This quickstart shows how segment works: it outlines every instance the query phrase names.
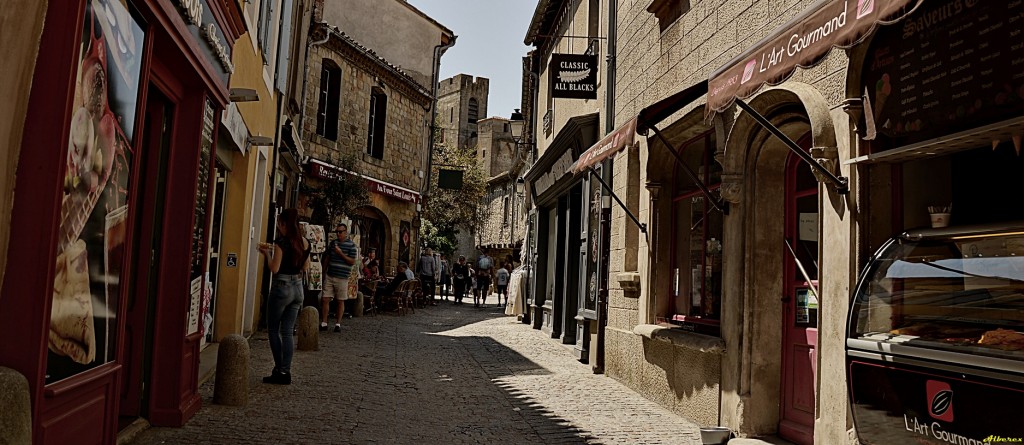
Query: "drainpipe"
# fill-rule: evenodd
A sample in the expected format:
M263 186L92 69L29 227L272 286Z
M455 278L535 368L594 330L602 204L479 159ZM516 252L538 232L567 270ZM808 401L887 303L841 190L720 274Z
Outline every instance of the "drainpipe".
M435 145L436 119L437 111L437 96L439 77L440 60L445 51L454 46L458 36L452 36L449 43L436 45L433 51L433 66L431 90L432 101L431 108L431 116L429 124L429 134L427 164L423 197L424 202L429 194L431 183L432 158Z
M321 45L329 40L331 34L329 29L325 29L325 35L322 40L312 41L307 41L305 52L303 59L304 65L303 80L301 92L300 113L300 121L298 127L298 132L301 137L305 135L303 133L305 121L306 99L308 80L309 67L310 65L308 59L310 51L312 47ZM315 25L322 25L326 27L327 21L317 22L312 18L316 15L314 3L314 10L311 15L311 23L310 31L312 31Z
M617 34L616 30L617 24L617 0L609 0L608 13L607 49L606 64L606 70L607 76L605 89L606 101L606 134L614 131L615 96L616 78L616 50Z

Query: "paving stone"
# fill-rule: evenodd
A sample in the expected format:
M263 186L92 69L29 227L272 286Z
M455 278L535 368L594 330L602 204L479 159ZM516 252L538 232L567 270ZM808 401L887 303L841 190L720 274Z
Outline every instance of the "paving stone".
M319 351L296 351L292 367L293 383L289 386L253 384L247 407L212 406L213 386L209 382L200 388L205 406L182 428L152 428L139 435L133 443L142 445L180 443L237 443L260 444L292 443L557 444L700 444L698 426L634 392L611 378L593 374L589 366L575 360L570 349L542 333L503 315L502 307L477 308L443 302L406 316L386 315L349 320L341 333L322 333ZM265 332L249 338L252 373L266 375L274 367Z

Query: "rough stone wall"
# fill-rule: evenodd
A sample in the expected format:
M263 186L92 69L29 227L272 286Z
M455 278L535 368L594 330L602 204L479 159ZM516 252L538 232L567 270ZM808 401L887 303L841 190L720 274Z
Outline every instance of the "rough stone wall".
M428 133L429 110L425 109L423 104L404 94L396 88L386 86L387 101L385 144L383 159L378 159L367 154L368 122L371 89L379 84L376 79L386 78L383 72L373 72L353 62L327 45L312 48L308 62L310 66L308 84L312 89L307 96L304 130L307 154L316 159L327 160L340 153L357 153L359 160L358 167L364 175L417 191L422 190L423 180L420 176L427 154L426 142ZM341 69L341 86L338 128L338 141L332 141L316 134L316 116L319 98L318 89L324 59L333 60ZM387 86L396 84L385 80Z
M525 197L515 192L515 182L509 178L508 180L494 181L488 188L488 192L481 205L485 208L488 216L484 221L480 230L477 234L476 245L507 244L514 244L523 240L525 236L526 218Z
M489 79L465 74L459 74L449 78L441 80L438 85L438 122L444 132L444 143L450 144L457 142L457 146L467 150L475 147L477 142L474 134L478 134L478 123L469 122L469 108L470 99L476 99L478 106L477 119L481 120L487 117L487 106L489 90Z
M403 0L351 0L341 1L329 0L324 2L322 19L332 26L338 26L341 30L409 74L422 86L429 89L432 80L434 46L441 44L443 35L453 36L453 32Z

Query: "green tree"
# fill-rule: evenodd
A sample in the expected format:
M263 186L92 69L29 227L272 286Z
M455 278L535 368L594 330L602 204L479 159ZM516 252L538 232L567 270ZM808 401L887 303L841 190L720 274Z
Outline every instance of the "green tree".
M487 176L480 166L473 152L460 149L439 142L439 132L435 142L433 157L434 168L431 174L431 185L423 212L423 224L421 228L421 239L425 246L447 254L454 252L458 246L457 236L461 230L467 229L475 231L480 229L485 218L486 207L481 205L487 190ZM440 169L463 171L463 183L460 189L443 189L437 186Z
M309 197L308 205L313 210L310 222L318 225L322 225L330 230L332 225L343 215L351 215L355 209L370 203L366 180L358 176L357 159L353 153L333 155L326 162L341 168L344 172L338 172L332 177L319 180L317 184L313 185L308 182L302 182L301 192Z

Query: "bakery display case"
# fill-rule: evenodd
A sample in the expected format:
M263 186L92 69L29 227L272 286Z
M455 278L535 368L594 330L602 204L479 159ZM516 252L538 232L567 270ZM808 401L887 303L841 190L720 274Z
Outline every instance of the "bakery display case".
M1018 410L992 410L993 407L1024 407L1024 222L1005 224L908 231L889 240L874 255L862 273L851 301L847 346L847 370L851 402L861 443L985 443L996 437L1024 438L1024 429Z

